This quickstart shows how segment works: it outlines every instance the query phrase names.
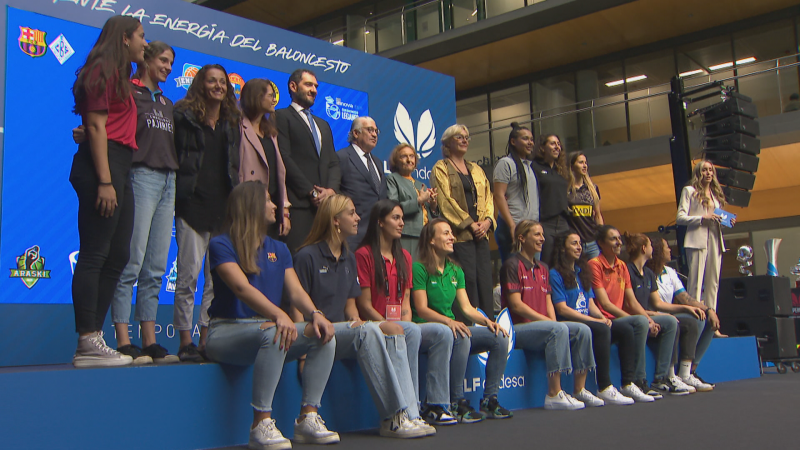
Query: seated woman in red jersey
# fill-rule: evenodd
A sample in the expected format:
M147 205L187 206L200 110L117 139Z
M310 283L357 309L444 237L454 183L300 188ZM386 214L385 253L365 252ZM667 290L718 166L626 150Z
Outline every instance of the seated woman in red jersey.
M245 182L233 189L228 199L223 233L211 239L209 245L209 260L214 281L214 297L208 311L211 318L207 340L207 355L211 360L225 364L254 365L252 402L254 418L250 433L249 448L261 450L290 449L291 444L276 427L271 415L273 397L285 363L307 353L306 369L303 373L303 395L300 415L294 425L294 441L301 443L325 444L339 442L338 434L328 430L317 413L333 362L335 353L334 326L317 309L302 287L292 266L292 258L286 245L267 236L269 226L275 222L276 207L268 196L265 186L259 182ZM307 319L307 323L295 323L278 307L284 293Z
M524 220L515 225L514 253L510 255L503 265L500 273L503 305L509 307L516 335L516 348L533 351L544 350L548 376L548 393L544 402L544 409L580 410L587 404L591 406L603 406L604 402L585 389L585 382L588 372L596 366L591 347L591 331L586 325L576 322L557 322L550 293L549 274L547 266L534 258L541 250L544 238L542 226L536 221ZM574 397L561 390L561 374L574 371Z
M458 422L449 414L449 369L453 344L453 334L446 325L435 323L414 324L412 320L410 293L413 282L411 254L402 248L401 242L404 226L404 210L395 200L384 199L377 202L370 211L370 221L364 238L355 254L361 294L357 299L359 315L367 320L384 321L393 321L402 326L405 335L408 354L408 362L417 401L419 397L418 352L428 353L428 368L426 380L427 405L421 416L430 423L440 425L451 425Z

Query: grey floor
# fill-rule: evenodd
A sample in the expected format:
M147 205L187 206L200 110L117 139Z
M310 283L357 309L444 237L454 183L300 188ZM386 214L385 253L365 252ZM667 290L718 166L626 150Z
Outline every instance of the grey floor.
M728 449L800 449L800 375L790 372L782 376L772 371L757 379L722 383L712 392L679 397L668 397L653 404L637 404L625 407L606 407L574 411L547 411L540 409L516 411L513 419L498 421L486 421L477 424L440 427L436 436L422 439L398 440L379 437L376 431L342 434L342 442L331 449L412 449L416 450L461 448L466 449L572 449L663 449L678 450L701 449L717 450ZM295 449L320 447L294 444ZM242 446L226 449L246 449Z

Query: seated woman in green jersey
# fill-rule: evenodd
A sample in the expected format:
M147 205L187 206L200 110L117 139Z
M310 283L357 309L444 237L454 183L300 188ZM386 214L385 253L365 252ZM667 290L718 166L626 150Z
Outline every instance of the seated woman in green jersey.
M419 323L434 322L443 323L451 329L455 338L450 367L450 391L451 411L461 423L480 422L485 416L496 419L510 418L514 415L498 403L497 396L507 361L508 333L494 322L482 314L471 304L466 292L463 270L447 256L453 252L454 237L450 224L443 219L434 219L423 228L420 238L419 259L413 266L413 321ZM489 356L486 365L486 380L479 413L475 411L464 397L463 380L465 376L469 355L489 351ZM483 326L468 326L456 320L453 311L454 302L467 319Z

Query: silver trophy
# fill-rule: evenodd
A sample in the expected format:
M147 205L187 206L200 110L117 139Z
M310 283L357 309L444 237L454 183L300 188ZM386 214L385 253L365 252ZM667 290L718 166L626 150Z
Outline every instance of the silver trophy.
M791 267L790 272L793 275L797 278L796 281L796 287L800 289L800 262L799 260L797 265Z
M738 250L737 255L737 259L740 263L739 272L746 276L753 276L752 270L749 269L752 265L753 253L752 247L746 245L742 245Z
M779 275L777 268L777 262L778 250L782 239L778 238L774 238L766 241L764 245L767 259L767 275L770 276L778 277Z

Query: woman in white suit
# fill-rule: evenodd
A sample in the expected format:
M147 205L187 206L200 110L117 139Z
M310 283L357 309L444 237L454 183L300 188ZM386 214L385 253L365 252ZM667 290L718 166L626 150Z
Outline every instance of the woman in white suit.
M710 161L702 160L695 165L691 182L683 188L677 213L677 224L688 226L684 242L689 268L688 292L692 297L700 299L709 308L716 310L719 279L723 251L725 250L719 215L714 213L714 209L724 207L726 202L713 165ZM732 224L736 223L734 218Z

